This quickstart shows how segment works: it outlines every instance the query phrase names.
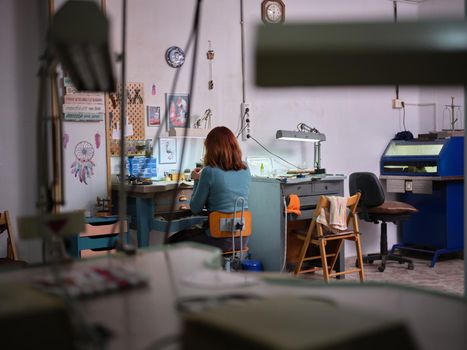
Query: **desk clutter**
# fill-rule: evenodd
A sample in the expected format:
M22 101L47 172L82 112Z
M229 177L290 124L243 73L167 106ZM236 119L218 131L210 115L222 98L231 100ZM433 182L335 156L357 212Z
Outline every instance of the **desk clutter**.
M75 266L71 269L58 271L58 278L52 274L37 277L32 281L34 286L48 293L60 296L67 294L73 298L77 298L88 297L111 293L133 288L145 286L148 284L148 277L144 274L122 266L117 265L104 267L100 266Z

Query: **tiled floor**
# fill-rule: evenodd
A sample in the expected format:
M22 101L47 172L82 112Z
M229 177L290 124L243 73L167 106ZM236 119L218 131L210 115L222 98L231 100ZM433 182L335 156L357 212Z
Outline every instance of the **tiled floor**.
M415 258L411 257L414 263L414 270L407 270L407 264L400 264L392 261L387 264L384 272L379 272L377 268L380 261L376 261L372 264L365 264L364 267L366 281L373 281L393 283L404 284L430 289L457 295L464 295L464 259L449 259L438 261L433 268L429 267L430 260ZM355 257L345 259L347 268L354 268ZM302 277L313 279L322 279L322 274L318 272L315 274L309 274ZM353 280L358 279L358 274L347 274L345 280ZM339 279L333 283L342 283Z
M384 272L379 272L377 269L379 261L376 261L372 264L365 264L364 269L367 281L393 282L415 286L460 295L464 295L464 260L460 259L449 259L438 261L433 268L429 267L430 260L420 259L411 257L414 263L414 270L407 270L407 264L400 264L392 261L387 264ZM346 265L352 266L355 262L355 258L347 258ZM355 273L347 275L349 279L354 279L358 277Z

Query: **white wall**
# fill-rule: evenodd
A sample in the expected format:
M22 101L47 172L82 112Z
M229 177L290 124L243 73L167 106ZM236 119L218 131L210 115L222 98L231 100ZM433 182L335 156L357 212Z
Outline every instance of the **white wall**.
M15 232L17 232L16 217L20 215L28 215L35 213L36 187L36 151L35 136L38 81L36 77L39 66L38 58L42 52L45 39L46 7L46 1L2 0L0 4L0 44L1 48L0 63L0 152L0 210L9 210L12 218ZM41 257L40 241L19 241L16 234L19 257L32 262L40 261ZM5 235L1 235L0 256L5 256Z
M464 90L463 86L454 86L450 87L422 87L420 90L420 102L426 106L419 107L419 111L421 120L435 120L436 124L438 130L449 128L449 112L445 105L451 105L451 97L454 97L454 104L461 106L458 125L457 123L456 128L461 128L463 125L465 106L464 101ZM464 20L464 0L426 0L419 5L419 18L425 20L437 20L441 19Z

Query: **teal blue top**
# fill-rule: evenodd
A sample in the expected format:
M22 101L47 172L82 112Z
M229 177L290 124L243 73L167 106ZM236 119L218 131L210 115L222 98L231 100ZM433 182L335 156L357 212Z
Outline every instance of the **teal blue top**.
M202 171L199 180L195 180L190 204L192 212L196 214L202 211L205 206L208 211L233 212L236 199L242 196L245 200L245 209L248 208L248 198L251 176L249 169L239 170L237 171L233 170L225 171L219 168L207 166ZM241 203L239 200L238 207L241 211Z

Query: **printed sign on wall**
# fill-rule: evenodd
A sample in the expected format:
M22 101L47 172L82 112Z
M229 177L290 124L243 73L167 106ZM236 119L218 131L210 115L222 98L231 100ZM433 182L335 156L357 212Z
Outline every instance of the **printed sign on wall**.
M74 88L71 81L68 77L64 77L64 84L67 93L64 98L63 110L64 116L64 120L69 121L100 121L104 120L105 114L105 102L104 93L88 93L72 92Z

